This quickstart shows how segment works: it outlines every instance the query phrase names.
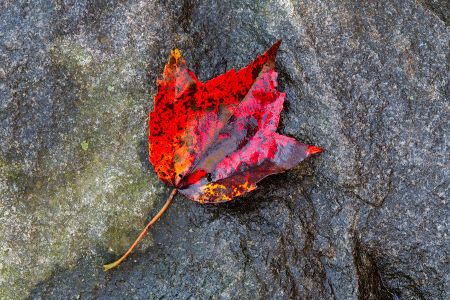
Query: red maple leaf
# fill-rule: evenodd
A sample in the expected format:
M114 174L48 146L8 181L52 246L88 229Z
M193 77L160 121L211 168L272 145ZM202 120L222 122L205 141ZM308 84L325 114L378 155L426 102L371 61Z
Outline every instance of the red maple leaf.
M174 189L165 205L140 234L137 240L121 258L112 264L106 265L104 269L110 269L120 264L130 253L146 233L151 225L156 222L169 206L174 195L178 191L191 199L200 203L218 203L228 201L256 188L256 183L269 175L286 171L311 155L322 151L319 147L303 144L290 137L276 133L286 93L277 91L277 73L274 69L276 53L281 41L277 41L273 46L247 66L238 71L233 69L202 84L188 68L178 49L172 50L169 60L164 69L163 78L157 81L158 92L154 99L154 110L150 113L149 124L149 146L150 160L159 178Z

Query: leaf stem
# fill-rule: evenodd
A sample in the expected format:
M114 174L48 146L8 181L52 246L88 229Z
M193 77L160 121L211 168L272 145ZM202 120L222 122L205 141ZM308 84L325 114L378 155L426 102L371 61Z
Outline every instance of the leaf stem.
M120 265L122 261L124 261L131 253L138 244L144 237L147 233L150 227L159 220L159 218L163 215L170 205L174 196L176 195L177 191L177 189L173 189L173 190L166 201L164 205L161 209L152 219L141 232L134 242L126 252L119 259L114 262L109 264L103 265L104 271L107 271Z

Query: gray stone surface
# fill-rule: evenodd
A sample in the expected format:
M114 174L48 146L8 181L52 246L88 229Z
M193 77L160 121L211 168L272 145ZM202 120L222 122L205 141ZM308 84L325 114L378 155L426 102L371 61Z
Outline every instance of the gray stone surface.
M60 299L167 298L382 299L449 299L449 238L450 158L449 43L448 12L445 1L246 1L5 1L0 6L0 298ZM280 131L325 148L326 152L289 172L265 179L256 191L226 205L202 206L178 196L166 216L156 225L137 252L117 270L105 274L100 266L121 254L152 214L158 210L169 191L155 176L147 160L146 123L157 78L172 47L179 46L199 79L206 80L232 68L240 68L279 38L283 39L277 62L280 86L288 95Z

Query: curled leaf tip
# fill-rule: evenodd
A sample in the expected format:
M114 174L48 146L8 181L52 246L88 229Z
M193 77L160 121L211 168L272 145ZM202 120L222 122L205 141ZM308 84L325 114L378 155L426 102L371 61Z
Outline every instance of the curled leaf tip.
M282 40L277 40L267 51L267 53L271 56L275 56L282 42Z
M308 146L308 148L306 152L307 152L307 155L311 155L323 152L323 149L319 147L315 146Z
M178 48L174 48L171 52L171 56L174 60L175 58L175 62L179 62L178 61L181 57L181 53L179 49Z

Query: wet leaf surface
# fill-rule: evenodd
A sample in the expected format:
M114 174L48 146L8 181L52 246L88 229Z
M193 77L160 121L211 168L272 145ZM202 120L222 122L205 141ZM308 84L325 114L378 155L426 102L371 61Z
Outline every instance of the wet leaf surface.
M173 186L192 200L202 203L218 203L228 201L256 188L256 183L271 174L283 172L293 167L310 155L321 152L319 147L303 144L290 137L276 133L286 94L277 90L277 73L274 69L276 53L282 41L278 41L273 46L247 66L238 71L233 69L206 82L202 83L188 68L178 49L172 50L169 60L164 69L163 78L158 81L158 92L155 97L154 110L150 113L149 130L149 140L150 160L160 178L167 184Z

